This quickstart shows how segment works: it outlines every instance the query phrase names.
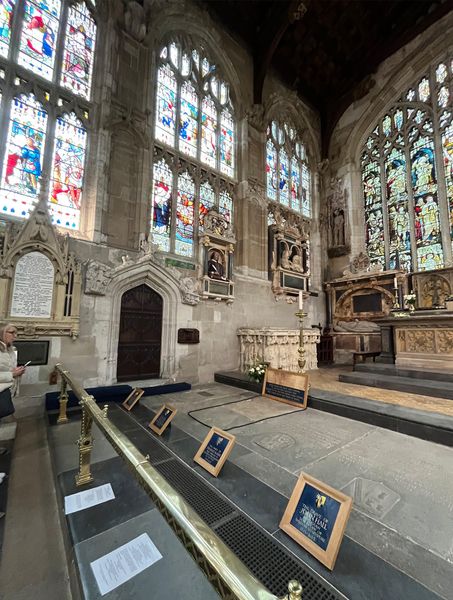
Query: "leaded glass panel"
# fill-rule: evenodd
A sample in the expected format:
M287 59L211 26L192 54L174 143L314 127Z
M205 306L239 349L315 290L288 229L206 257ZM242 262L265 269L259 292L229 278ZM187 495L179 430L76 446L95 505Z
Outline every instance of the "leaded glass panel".
M0 0L0 56L7 57L9 52L9 48L11 37L11 29L12 21L16 0Z
M217 123L217 111L213 100L208 96L204 96L202 103L201 139L201 161L206 164L214 168L216 167L217 141L216 137Z
M61 85L76 94L86 98L90 97L96 35L96 24L84 2L80 4L76 4L69 9L66 30L62 69L60 80Z
M3 171L0 193L0 212L21 217L26 217L37 199L40 188L40 181L42 170L42 159L45 145L47 121L48 115L39 102L31 94L19 96L13 99L11 110L8 136L4 158Z
M215 194L214 190L211 185L207 182L203 182L200 187L199 215L199 222L200 230L203 230L204 218L208 211L215 206Z
M228 110L224 110L221 115L220 138L220 170L228 176L233 178L234 172L234 122L231 114Z
M153 234L153 242L158 246L160 250L166 251L170 251L170 235L171 213L172 185L172 174L170 168L163 159L154 165L152 197L152 215L151 230Z
M33 2L29 0L25 1L25 10L19 49L18 63L36 74L48 80L52 79L55 59L55 49L58 42L61 6L61 0L50 0Z
M429 270L445 266L446 238L442 236L442 230L448 231L453 241L453 201L452 140L453 134L451 96L452 75L443 61L433 66L430 72L402 95L400 100L382 119L364 145L362 161L362 178L365 214L365 233L370 261L389 268L403 267L408 270ZM443 220L448 211L451 221L447 224ZM440 138L436 145L435 131L440 131ZM441 147L442 154L436 150Z
M299 138L296 129L292 124L286 122L281 125L275 121L271 121L267 132L268 138L266 146L266 191L268 199L289 207L305 216L310 217L311 187L310 173L306 160L305 146Z
M194 86L189 82L185 82L181 89L180 127L179 130L179 148L183 153L196 158L197 151L198 135L198 96Z
M178 177L178 188L176 214L176 232L175 249L176 253L185 256L192 256L193 252L194 220L195 185L191 177L186 172Z
M156 116L155 133L156 139L169 145L173 146L175 134L176 100L176 92L177 86L176 79L172 70L168 65L163 65L158 69L157 87Z
M55 144L52 162L53 167L52 174L50 196L50 211L56 225L72 229L78 229L79 225L84 175L85 154L87 141L87 133L81 122L74 113L57 118L55 134Z

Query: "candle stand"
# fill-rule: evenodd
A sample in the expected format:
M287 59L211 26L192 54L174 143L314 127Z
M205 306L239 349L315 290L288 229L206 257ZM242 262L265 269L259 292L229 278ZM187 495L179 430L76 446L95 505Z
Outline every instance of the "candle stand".
M400 304L399 303L399 288L397 282L396 285L394 287L394 294L395 298L393 306L393 310L400 310L401 308Z
M299 320L299 345L298 352L299 356L298 360L299 372L304 374L305 370L306 361L305 354L304 339L303 322L308 313L303 312L300 308L299 311L295 313Z

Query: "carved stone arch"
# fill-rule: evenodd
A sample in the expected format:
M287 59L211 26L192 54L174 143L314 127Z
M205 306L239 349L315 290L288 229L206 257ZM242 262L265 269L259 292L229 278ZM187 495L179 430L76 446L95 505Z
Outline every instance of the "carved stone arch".
M125 118L121 119L108 120L105 124L105 128L110 132L112 138L116 134L121 131L126 133L130 135L133 139L138 138L139 144L142 148L149 148L149 138L147 134L143 131L135 126L130 118Z
M383 311L384 313L388 312L393 305L394 299L392 292L376 283L367 284L357 283L346 290L338 299L335 304L335 317L340 319L347 318L351 318L352 312L352 298L358 291L362 292L381 293L384 303L387 304L388 311Z
M432 64L445 59L446 50L445 45L445 39L450 39L453 35L453 12L450 16L451 25L447 31L444 30L441 36L422 48L419 46L409 54L401 54L401 59L395 66L385 83L376 90L377 85L367 97L369 108L356 123L342 147L345 153L343 158L345 162L349 162L359 165L360 161L361 151L366 140L375 125L386 112L396 103L401 94L429 69ZM331 137L331 144L336 132L341 126L341 120L355 107L351 106L344 114L337 125ZM414 72L414 67L417 57L423 57L422 63ZM423 105L425 111L428 105ZM448 31L452 32L449 38Z
M121 300L124 293L129 290L140 285L145 284L159 294L163 300L161 359L161 377L166 378L173 377L177 371L176 356L177 324L178 310L181 294L177 281L168 270L153 262L148 261L127 265L115 271L106 291L106 300L110 299L110 322L107 352L107 366L106 381L115 381L116 375L121 305Z
M273 93L268 98L265 103L264 110L264 122L266 126L274 119L280 121L284 120L286 115L291 119L298 132L302 137L307 147L307 161L314 173L321 159L318 136L313 127L307 114L307 110L294 93L291 100L281 94Z
M219 49L223 47L224 41L222 37L206 11L199 11L194 7L194 14L182 13L174 14L174 8L171 3L167 3L160 11L149 32L145 42L156 50L156 54L162 45L173 35L190 39L195 45L200 44L205 45L209 57L216 65L230 87L230 97L235 116L244 113L244 105L243 94L241 90L241 81L236 68L226 52L220 54Z

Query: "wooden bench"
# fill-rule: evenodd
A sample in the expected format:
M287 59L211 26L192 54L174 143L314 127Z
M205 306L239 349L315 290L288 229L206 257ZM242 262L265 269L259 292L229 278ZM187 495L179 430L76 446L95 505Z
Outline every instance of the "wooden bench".
M366 362L367 357L371 357L373 358L373 362L375 362L376 357L380 355L381 351L361 351L359 352L353 352L353 366L355 366L357 362L358 357L362 357L362 362Z

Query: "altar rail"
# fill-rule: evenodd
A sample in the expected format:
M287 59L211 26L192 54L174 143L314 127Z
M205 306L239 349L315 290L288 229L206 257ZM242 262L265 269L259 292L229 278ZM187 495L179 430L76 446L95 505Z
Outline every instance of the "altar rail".
M76 477L77 486L93 482L90 466L92 443L91 429L93 420L118 453L126 462L134 475L176 534L204 572L221 597L227 600L278 600L276 596L269 592L254 576L238 558L154 468L148 461L149 457L145 457L117 427L108 419L108 405L101 409L95 401L61 364L57 364L56 368L61 377L60 408L59 423L66 423L67 388L68 384L78 399L82 409L81 434L78 441L79 455L79 471ZM288 594L281 600L302 600L302 587L295 579L288 583Z

